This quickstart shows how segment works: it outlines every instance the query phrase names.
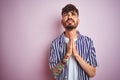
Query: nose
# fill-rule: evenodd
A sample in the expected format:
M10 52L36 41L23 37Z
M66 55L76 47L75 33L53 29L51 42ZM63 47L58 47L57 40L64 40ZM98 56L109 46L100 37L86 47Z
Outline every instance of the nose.
M68 18L72 18L72 14L69 12L68 14Z

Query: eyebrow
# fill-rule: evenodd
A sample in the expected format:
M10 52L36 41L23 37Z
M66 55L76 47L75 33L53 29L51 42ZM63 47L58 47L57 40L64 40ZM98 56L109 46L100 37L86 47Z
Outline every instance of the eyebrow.
M73 11L68 11L63 13L63 14L67 13L72 12L77 14L77 12L72 10Z
M76 11L71 11L67 12L64 12L63 15L64 15L70 12L75 14L78 15Z

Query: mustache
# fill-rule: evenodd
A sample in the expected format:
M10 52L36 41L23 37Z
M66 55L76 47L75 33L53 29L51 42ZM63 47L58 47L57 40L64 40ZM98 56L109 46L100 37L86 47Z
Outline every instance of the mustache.
M75 21L71 18L69 18L65 21L68 22L70 20L72 20L73 23Z

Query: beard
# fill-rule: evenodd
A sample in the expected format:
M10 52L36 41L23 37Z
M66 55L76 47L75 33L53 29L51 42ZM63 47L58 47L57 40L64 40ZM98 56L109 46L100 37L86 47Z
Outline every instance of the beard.
M66 24L68 22L68 20L70 20L69 18L67 21L63 22L63 25L65 29L69 31L72 31L72 30L77 28L78 22L75 23L75 21L71 19L72 20L72 23ZM72 23L73 23L73 24Z
M72 31L74 28L75 30L77 26L69 25L65 27L67 29L65 30Z
M72 21L72 23L68 23L67 25L67 23L69 19L66 21L62 21L62 23L65 29L69 31L73 31L72 30L77 28L78 24L78 20L76 23L75 21L71 19Z
M76 29L77 26L74 26L70 24L66 26L65 29L69 31L73 31L71 30Z

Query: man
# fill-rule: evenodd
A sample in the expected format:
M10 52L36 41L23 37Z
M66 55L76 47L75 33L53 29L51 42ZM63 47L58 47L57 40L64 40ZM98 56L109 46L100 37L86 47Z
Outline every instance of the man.
M93 77L95 76L97 63L96 58L95 49L93 45L93 42L89 37L81 35L79 31L76 30L77 26L80 21L78 17L79 17L79 13L77 8L72 4L67 4L62 10L62 14L61 12L62 18L61 23L62 23L65 29L65 31L58 37L54 40L52 42L50 49L50 55L49 62L50 68L53 74L54 80L89 80L89 77Z

